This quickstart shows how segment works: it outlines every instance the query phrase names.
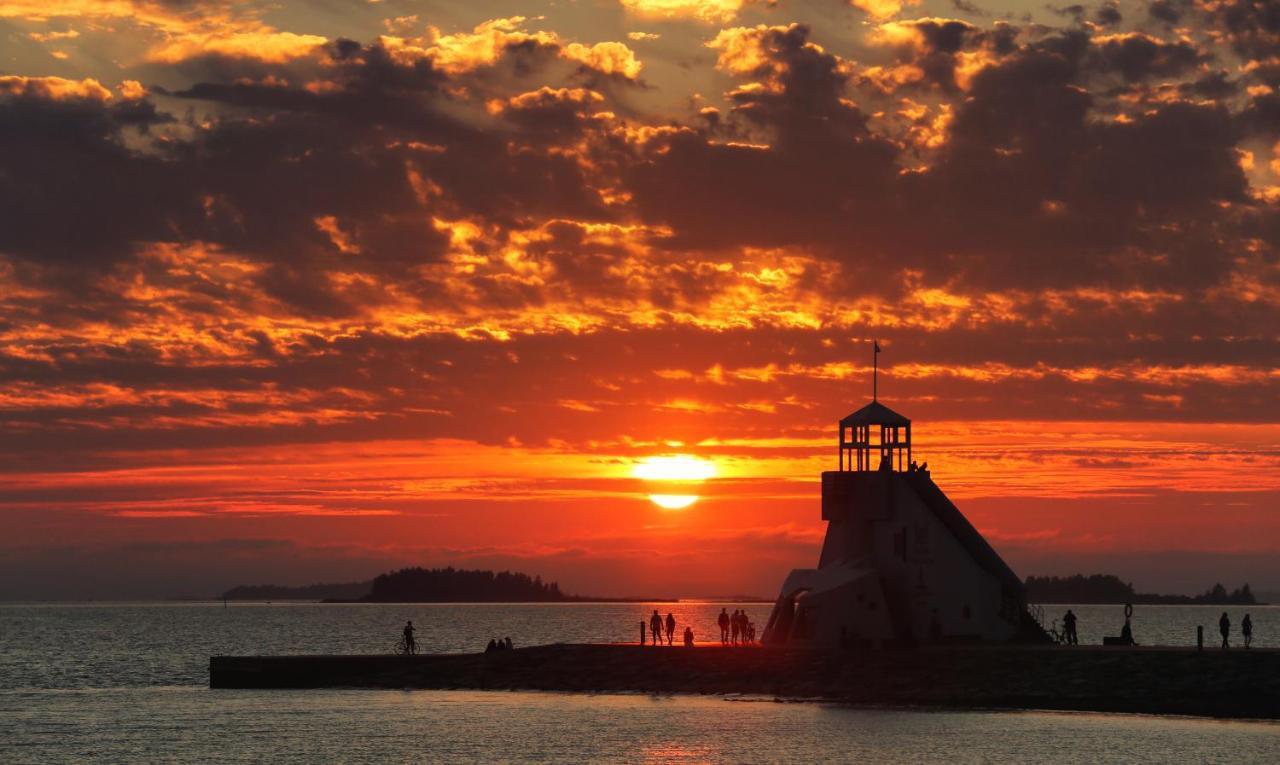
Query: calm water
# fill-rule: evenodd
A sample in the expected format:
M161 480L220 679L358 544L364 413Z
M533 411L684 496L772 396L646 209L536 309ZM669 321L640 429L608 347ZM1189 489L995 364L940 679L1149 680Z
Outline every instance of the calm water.
M405 619L413 618L421 641L432 651L475 651L491 637L510 635L516 643L636 640L640 618L652 608L640 604L339 606L306 604L87 604L83 605L0 605L0 763L105 762L549 762L1045 762L1275 762L1280 751L1280 725L1114 715L866 710L832 705L714 697L427 691L212 691L207 688L207 656L218 653L389 652ZM1197 622L1211 632L1222 609L1189 607L1140 607L1133 621L1140 642L1191 645ZM1077 606L1082 643L1117 629L1123 618L1118 607ZM692 625L700 638L713 636L720 604L659 605ZM1251 608L1259 644L1277 645L1280 608ZM768 605L743 605L759 624L767 618ZM1234 623L1244 612L1229 608Z

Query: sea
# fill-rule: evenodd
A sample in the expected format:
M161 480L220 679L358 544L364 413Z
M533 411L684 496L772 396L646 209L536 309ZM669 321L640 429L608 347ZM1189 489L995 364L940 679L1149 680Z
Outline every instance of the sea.
M510 637L516 646L563 642L639 642L639 624L655 609L693 627L698 641L716 636L715 618L722 608L744 609L758 625L766 621L770 605L757 603L457 604L188 603L0 604L0 763L525 763L1280 763L1280 723L1037 711L930 710L862 707L765 697L472 691L378 690L266 691L208 689L208 658L216 654L390 653L406 620L413 620L423 650L443 653L480 651L490 639ZM1216 646L1219 606L1138 606L1133 617L1134 636L1142 644L1194 646L1196 625L1205 626L1207 649ZM1103 634L1117 634L1124 619L1121 606L1075 606L1081 643L1099 643ZM1258 647L1280 647L1280 606L1226 607L1234 626L1249 611ZM1059 619L1068 606L1045 606L1047 617Z

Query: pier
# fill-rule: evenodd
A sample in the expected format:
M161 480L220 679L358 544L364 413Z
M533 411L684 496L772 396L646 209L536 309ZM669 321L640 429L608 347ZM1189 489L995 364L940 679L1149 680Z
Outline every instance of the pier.
M1040 709L1187 715L1232 718L1280 719L1280 651L1269 649L1219 651L1155 647L1132 648L1019 646L932 647L911 651L871 651L836 653L711 645L691 648L556 644L484 654L379 655L214 656L210 661L211 689L362 688L403 689L470 689L759 695L781 699L812 699L863 705L956 708Z

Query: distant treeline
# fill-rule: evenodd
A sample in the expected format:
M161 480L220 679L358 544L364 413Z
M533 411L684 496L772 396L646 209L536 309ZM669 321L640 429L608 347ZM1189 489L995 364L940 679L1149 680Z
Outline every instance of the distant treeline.
M229 600L310 600L360 602L441 602L446 603L479 602L641 602L674 601L671 597L596 598L563 594L556 582L546 583L539 577L511 571L464 570L451 567L432 569L413 567L383 574L370 581L335 584L318 584L295 587L271 585L236 586L219 597Z
M366 602L560 602L574 599L562 593L556 582L545 583L540 576L531 577L523 573L506 571L497 573L485 570L462 570L451 567L440 569L428 569L414 567L383 574L374 579L370 591L360 599Z
M296 587L272 585L242 585L233 588L222 594L221 599L234 600L357 600L364 597L371 591L372 581L358 582L326 584L316 584Z
M1206 592L1195 596L1137 593L1131 584L1123 581L1114 575L1095 574L1090 576L1078 574L1066 577L1048 576L1043 577L1029 576L1026 580L1027 598L1033 603L1121 604L1125 603L1148 604L1254 605L1258 603L1247 583L1229 593L1222 584L1216 584Z

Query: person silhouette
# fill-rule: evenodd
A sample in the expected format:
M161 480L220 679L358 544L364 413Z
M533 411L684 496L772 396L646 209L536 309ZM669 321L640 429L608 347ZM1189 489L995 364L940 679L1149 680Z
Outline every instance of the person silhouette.
M718 624L721 634L721 640L722 644L728 644L730 635L730 618L725 608L723 608L718 618Z
M654 609L650 619L650 630L652 635L653 645L661 645L661 635L663 627L663 621L657 609Z
M497 642L495 639L491 638L487 645L485 649L485 653L491 653L497 650Z
M511 639L508 635L503 641L505 649L509 650L513 649L513 644Z
M683 635L684 645L691 648L694 644L694 634L692 628L687 625Z
M676 627L676 621L672 613L670 612L666 615L665 626L668 646L673 645L674 634Z
M643 619L640 622L640 643L642 646L646 645L646 623Z
M1246 613L1241 623L1241 628L1244 646L1247 650L1251 646L1252 632L1252 622L1250 614Z
M1222 638L1222 648L1225 649L1229 648L1229 643L1230 621L1227 613L1223 612L1219 621L1219 628Z
M1124 645L1136 645L1132 633L1131 622L1129 618L1126 618L1121 631L1120 637Z
M1071 645L1078 645L1078 638L1076 625L1077 623L1077 617L1070 608L1063 617L1064 633L1064 643Z
M410 619L403 629L403 633L405 652L406 654L416 654L416 642L414 636L415 629Z

